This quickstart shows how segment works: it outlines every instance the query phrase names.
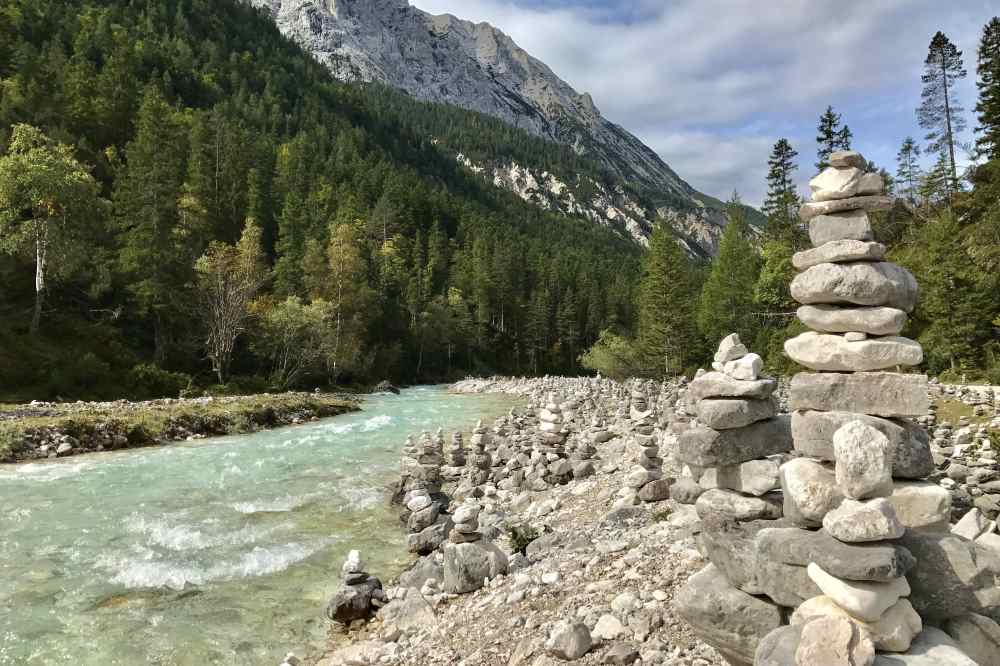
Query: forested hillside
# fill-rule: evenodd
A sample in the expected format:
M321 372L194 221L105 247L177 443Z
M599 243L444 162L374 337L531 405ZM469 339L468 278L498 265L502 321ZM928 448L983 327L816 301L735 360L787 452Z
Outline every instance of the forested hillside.
M5 398L106 397L176 394L179 389L223 383L245 391L380 380L429 381L474 371L538 373L575 371L578 357L606 327L631 326L640 255L637 245L585 221L549 214L491 186L461 167L425 130L439 112L452 133L473 137L486 157L495 145L538 156L569 172L597 172L567 151L470 113L409 102L401 93L341 85L262 16L234 0L0 1L0 289L0 396Z

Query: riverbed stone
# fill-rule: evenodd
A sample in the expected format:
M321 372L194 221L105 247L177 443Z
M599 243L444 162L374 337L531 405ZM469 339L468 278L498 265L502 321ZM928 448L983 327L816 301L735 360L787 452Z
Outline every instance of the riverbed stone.
M682 505L691 505L695 504L698 498L705 490L700 484L690 477L681 477L674 482L670 488L670 498Z
M922 426L911 421L888 419L845 411L822 412L818 411L797 411L792 414L791 425L795 449L805 455L829 461L835 460L833 438L838 429L848 422L859 421L873 428L888 438L892 449L892 475L897 478L912 479L924 478L934 470L934 464L927 432Z
M678 438L677 459L684 463L701 467L710 467L722 465L732 465L767 456L791 451L792 445L790 416L782 415L774 418L754 423L742 429L720 431L702 426L695 426L682 433Z
M862 581L850 581L839 579L826 572L814 562L807 567L808 574L825 595L831 597L834 602L853 616L868 622L875 622L901 598L910 595L910 587L906 578L899 578L887 583Z
M892 457L894 453L888 438L878 430L858 420L853 420L846 423L835 432L833 439L835 458L835 472L838 485L845 496L850 499L857 500L873 497L883 497L891 495L893 486L892 471Z
M827 242L815 248L795 253L792 259L793 266L800 272L820 263L836 263L856 261L880 261L885 258L886 248L882 243L849 239L841 239Z
M922 621L908 600L903 598L887 610L877 622L867 622L851 617L849 613L835 603L832 598L822 595L807 600L796 609L791 618L792 625L802 625L817 617L835 616L849 618L865 627L870 633L876 649L883 651L904 652L909 648L913 640L923 629Z
M905 529L898 519L893 505L886 498L877 498L872 500L862 501L846 499L835 509L826 514L823 520L823 527L833 537L846 543L860 543L896 539L902 536Z
M351 584L342 584L334 594L327 607L327 617L331 620L347 625L356 620L368 619L375 611L374 602L386 600L381 583L377 577L366 575L364 580Z
M815 666L872 666L875 656L875 645L867 628L847 617L832 615L812 619L804 625L796 653L796 664Z
M906 481L896 483L889 500L893 505L900 521L907 529L919 531L941 531L945 532L949 529L951 509L951 493L940 486L930 482Z
M795 374L791 381L788 400L789 410L845 411L884 417L898 417L921 416L926 414L930 403L927 393L927 377L923 375L885 372L827 373L803 373Z
M862 196L850 198L821 202L809 202L800 207L799 214L800 219L807 222L821 215L826 216L858 210L869 212L882 211L891 209L895 201L893 197L887 196Z
M744 399L707 399L697 402L696 409L698 419L708 427L717 430L723 430L745 427L759 421L774 417L776 413L776 408L773 399L756 400Z
M779 471L780 467L780 461L772 458L765 458L748 461L737 465L717 467L716 482L720 488L728 489L759 497L780 487Z
M898 335L903 329L907 321L907 314L902 309L880 306L858 307L848 307L833 305L816 304L800 306L797 311L797 318L810 329L821 332L833 333L863 332L871 335L886 336Z
M454 528L450 516L442 514L437 517L437 522L418 533L407 535L407 548L409 552L421 555L428 555L437 549L440 545L446 541L449 533Z
M565 661L574 661L584 656L592 647L591 632L584 623L564 621L556 625L550 634L545 644L546 651L552 656Z
M759 642L754 661L754 666L792 666L796 664L795 654L801 638L802 624L786 625L772 631Z
M693 628L701 640L718 650L732 664L751 666L758 643L769 633L783 624L781 609L776 605L736 589L715 566L710 564L699 572L690 577L685 585L675 595L673 605L676 613Z
M941 630L931 626L926 626L923 630L913 641L909 650L900 654L884 653L876 655L874 666L977 666L977 664L957 646L951 638Z
M845 336L808 331L785 341L784 348L787 355L798 364L816 371L848 372L881 370L901 366L915 366L923 362L923 351L921 345L914 341L903 337L884 337L850 341Z
M780 469L780 478L784 501L783 510L784 516L798 525L809 526L818 526L822 524L823 517L830 511L836 508L844 499L844 495L839 488L833 471L818 461L805 458L797 458L784 463Z
M726 362L723 368L723 373L734 379L742 381L754 381L758 379L763 369L763 359L758 354L750 353L738 359Z
M858 192L864 171L855 167L836 168L828 167L810 180L809 185L813 201L826 201L854 197Z
M809 578L806 566L798 566L767 559L758 553L756 562L757 568L755 573L756 581L761 593L783 607L791 608L796 607L809 598L822 594L822 590Z
M960 617L951 619L944 625L943 629L968 656L981 666L1000 666L1000 626L990 618L975 613L971 613Z
M737 521L748 521L766 519L776 519L782 516L781 498L777 496L750 497L731 491L716 488L704 492L695 503L696 510L700 518L704 519L708 516L714 516L730 518Z
M731 398L764 399L769 398L777 387L777 381L770 378L763 378L752 381L737 380L727 375L723 372L708 372L693 380L689 385L687 393L688 399L694 402L709 398Z
M474 591L482 587L485 579L493 579L501 574L506 574L508 569L508 557L492 542L482 540L468 543L449 543L444 546L444 579L442 588L446 593L459 594Z
M802 305L823 304L842 304L868 306L886 306L902 310L908 313L915 307L918 293L917 283L912 274L904 268L890 262L854 262L850 263L825 263L816 265L797 275L791 285L791 296Z
M760 520L740 522L726 516L713 514L701 519L701 531L698 537L698 546L703 555L718 568L735 587L750 594L761 594L762 590L757 583L756 547L755 542L757 534L764 529L785 526L785 522L781 520Z
M805 568L810 562L815 562L830 574L842 579L877 582L888 582L904 575L914 567L915 560L912 554L904 547L895 543L878 543L850 544L839 541L823 530L815 531L791 527L774 526L761 528L755 536L755 551L758 559L785 563Z

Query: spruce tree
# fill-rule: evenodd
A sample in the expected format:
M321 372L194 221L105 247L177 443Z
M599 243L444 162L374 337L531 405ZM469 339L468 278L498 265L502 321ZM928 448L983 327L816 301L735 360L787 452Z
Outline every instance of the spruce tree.
M665 223L660 222L655 227L645 259L643 275L639 290L639 347L648 371L655 377L680 374L699 358L702 347L695 320L697 293L691 263Z
M739 333L743 340L754 340L753 312L754 308L752 285L757 282L760 271L760 260L749 238L750 230L738 197L735 193L727 206L728 222L720 242L718 254L712 264L710 273L701 293L697 318L699 329L704 339L711 345L733 332Z
M927 151L946 155L949 173L949 192L958 191L958 174L955 156L956 134L965 129L966 123L962 115L963 109L957 102L954 88L957 81L965 78L967 73L963 66L962 53L940 30L932 38L925 63L925 71L921 78L923 84L922 103L917 112L919 126L926 129Z
M977 153L989 160L1000 158L1000 17L993 17L984 28L978 51L977 74L978 101L976 107L978 125L976 130L979 135L976 142Z
M798 167L794 160L798 154L787 139L782 138L778 140L774 146L768 162L769 170L767 177L768 191L761 211L768 217L766 232L770 238L785 235L786 231L796 225L800 199L796 190L794 174Z
M815 165L818 171L822 171L828 167L830 155L837 150L850 150L851 142L853 136L848 126L841 126L842 118L840 114L835 113L832 106L828 106L826 110L820 117L816 139L818 146L817 154L818 160Z
M920 148L912 136L906 136L897 154L897 164L896 179L899 185L900 194L904 195L912 204L916 204L919 186L922 176L919 164Z

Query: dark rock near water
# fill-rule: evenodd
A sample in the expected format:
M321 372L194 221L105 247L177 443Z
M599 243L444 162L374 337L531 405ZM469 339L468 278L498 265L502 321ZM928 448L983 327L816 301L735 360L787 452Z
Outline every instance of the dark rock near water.
M373 602L385 602L386 598L382 589L382 585L378 578L371 576L366 576L364 581L356 584L343 584L336 592L327 607L327 617L331 620L345 624L349 624L354 621L368 619L374 612L376 608Z

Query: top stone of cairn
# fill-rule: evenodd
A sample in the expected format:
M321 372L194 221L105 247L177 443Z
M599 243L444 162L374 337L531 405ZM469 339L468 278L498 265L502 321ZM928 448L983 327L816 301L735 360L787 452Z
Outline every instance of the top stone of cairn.
M849 150L845 151L836 151L830 154L829 160L832 167L837 168L854 168L863 169L867 168L867 162L862 154L856 151Z

